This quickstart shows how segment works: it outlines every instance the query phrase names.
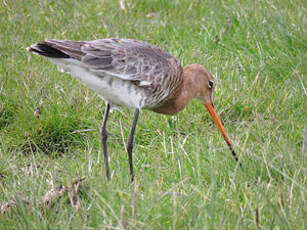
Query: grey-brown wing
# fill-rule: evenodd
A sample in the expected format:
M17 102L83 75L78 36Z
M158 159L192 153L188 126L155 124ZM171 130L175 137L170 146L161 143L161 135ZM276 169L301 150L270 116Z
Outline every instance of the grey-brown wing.
M98 74L112 76L120 78L124 80L138 81L140 86L144 86L152 84L161 84L165 77L171 77L171 75L181 76L176 71L182 72L182 68L180 62L174 57L157 47L142 41L127 39L103 39L99 40L83 42L57 40L48 40L44 42L57 49L82 62L89 70L97 73Z
M173 66L171 60L176 59L159 48L145 42L127 39L103 39L100 40L89 42L82 46L81 50L85 53L81 60L84 64L89 65L92 70L97 72L106 73L125 80L140 80L149 82L155 78L159 78L168 74Z

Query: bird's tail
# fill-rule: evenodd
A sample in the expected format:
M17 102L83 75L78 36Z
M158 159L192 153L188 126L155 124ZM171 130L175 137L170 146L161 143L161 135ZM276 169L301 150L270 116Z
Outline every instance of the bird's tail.
M61 51L60 50L53 47L52 47L44 42L39 42L39 43L31 45L32 46L27 47L27 51L32 52L35 54L51 58L70 58L70 56Z

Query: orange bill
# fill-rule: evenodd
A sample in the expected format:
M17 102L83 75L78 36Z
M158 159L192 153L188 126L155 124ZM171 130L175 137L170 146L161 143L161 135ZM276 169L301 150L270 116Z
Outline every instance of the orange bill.
M234 150L233 149L231 144L226 133L222 124L217 113L216 112L214 106L212 102L207 102L209 103L204 103L205 108L206 108L214 122L219 130L231 151L233 156L238 163L239 161L239 163L241 167L241 163L240 163L238 158Z

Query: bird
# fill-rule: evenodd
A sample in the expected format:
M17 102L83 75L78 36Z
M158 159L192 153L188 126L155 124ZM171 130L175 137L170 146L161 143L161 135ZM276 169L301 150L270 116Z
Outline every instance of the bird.
M232 146L216 111L213 102L213 94L215 86L212 74L206 68L199 64L189 64L183 67L178 59L160 48L147 42L133 39L119 38L105 38L103 39L88 41L80 41L49 39L44 40L27 47L27 51L45 57L58 66L58 69L71 75L89 88L95 91L106 103L105 110L100 131L100 140L103 153L107 179L110 179L109 161L107 145L108 133L106 128L110 110L113 107L127 107L134 110L134 116L126 146L126 150L128 154L129 165L131 180L134 181L133 161L132 152L133 148L135 131L140 111L144 109L152 111L159 114L168 115L174 115L181 111L189 104L192 99L196 98L204 105L230 149L235 160L241 166L239 159Z

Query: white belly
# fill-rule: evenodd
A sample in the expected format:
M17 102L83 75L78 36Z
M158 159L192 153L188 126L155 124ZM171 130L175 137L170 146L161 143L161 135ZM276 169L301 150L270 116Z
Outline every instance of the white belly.
M115 105L120 106L125 106L131 108L142 108L144 101L144 92L138 88L129 81L127 81L111 76L103 75L105 76L98 76L94 73L90 72L86 67L81 66L79 61L75 60L67 59L50 59L53 63L57 64L61 72L66 72L76 78L85 85L89 88L93 90L103 99Z

